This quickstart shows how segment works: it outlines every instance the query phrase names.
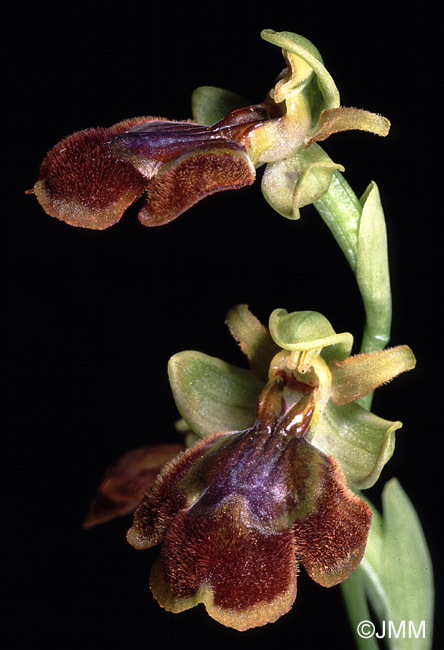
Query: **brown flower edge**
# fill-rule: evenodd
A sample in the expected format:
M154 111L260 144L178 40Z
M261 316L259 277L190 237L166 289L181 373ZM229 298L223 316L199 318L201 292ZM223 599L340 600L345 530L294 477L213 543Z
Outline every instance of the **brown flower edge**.
M200 603L204 604L210 616L224 625L242 631L274 621L290 610L296 596L298 563L302 563L311 579L328 588L346 579L362 560L371 521L371 513L367 505L348 488L343 473L335 460L311 445L307 440L317 391L281 373L268 383L258 399L256 424L245 431L213 434L182 453L165 466L135 512L134 522L127 539L136 549L146 549L162 542L160 554L151 571L150 586L160 605L171 612L180 612Z
M247 154L245 143L250 132L270 117L270 111L264 103L235 110L213 126L205 126L189 121L173 121L147 116L128 119L107 128L92 128L77 132L63 139L50 150L41 164L38 182L27 192L35 195L43 208L48 214L73 226L100 230L110 227L119 221L127 208L143 195L147 198L139 213L139 219L145 226L158 226L172 221L204 197L219 191L240 188L253 183L255 179L255 168Z

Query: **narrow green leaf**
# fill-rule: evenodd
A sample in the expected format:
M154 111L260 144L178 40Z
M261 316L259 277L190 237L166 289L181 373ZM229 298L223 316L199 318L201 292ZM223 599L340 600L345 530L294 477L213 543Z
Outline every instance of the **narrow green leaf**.
M383 507L383 520L372 506L374 515L364 558L358 570L362 573L367 594L380 620L381 629L378 634L384 634L390 650L429 650L432 646L434 597L433 570L429 553L420 522L412 504L397 480L392 478L385 486L382 497Z
M355 637L358 650L379 650L379 645L374 635L366 637L362 633L362 626L363 622L371 622L371 617L365 592L362 573L358 567L345 581L341 583L341 589L348 617ZM371 625L363 629L372 631Z
M363 299L366 315L366 323L361 352L370 352L383 349L390 339L391 317L391 294L385 219L377 186L372 181L361 200L362 212L359 228L356 265L356 278Z

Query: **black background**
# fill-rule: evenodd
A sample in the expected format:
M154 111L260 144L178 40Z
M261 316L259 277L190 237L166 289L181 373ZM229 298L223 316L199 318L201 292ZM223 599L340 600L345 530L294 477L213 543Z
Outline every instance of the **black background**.
M5 26L5 55L8 83L4 128L8 233L8 419L4 494L6 537L8 628L7 648L125 649L132 646L169 648L191 643L228 643L234 647L259 648L286 641L296 648L354 647L338 588L327 590L312 583L301 569L298 597L292 611L275 624L241 634L213 622L200 607L175 616L157 607L146 583L157 548L139 554L124 541L130 521L121 519L85 532L81 520L105 468L124 451L152 442L177 440L173 425L177 416L166 376L166 360L178 350L196 349L242 365L245 361L223 325L228 307L243 301L265 322L274 308L319 310L327 316L337 331L351 330L359 341L363 315L353 275L313 207L306 208L297 224L279 217L263 200L259 185L211 196L165 228L147 229L137 221L137 205L128 210L119 224L103 232L75 229L47 216L26 190L34 185L41 160L48 149L68 133L91 126L107 126L127 117L149 114L177 119L190 118L190 91L205 84L229 88L256 102L262 100L284 64L278 49L259 38L261 28L293 31L304 35L318 47L341 92L342 103L383 113L392 121L392 131L386 140L358 132L334 136L324 144L331 157L345 166L347 179L360 195L372 179L378 183L387 216L394 303L392 344L410 343L417 357L417 369L379 390L373 406L378 415L405 423L397 435L397 451L369 496L379 505L382 486L392 476L398 477L420 515L438 575L440 563L438 540L439 490L440 390L437 380L441 287L435 209L430 196L429 144L434 136L431 76L428 70L431 35L427 5L416 6L415 13L378 1L368 11L358 5L276 3L260 8L252 4L180 5L127 2L114 5L93 3L57 5L17 4Z

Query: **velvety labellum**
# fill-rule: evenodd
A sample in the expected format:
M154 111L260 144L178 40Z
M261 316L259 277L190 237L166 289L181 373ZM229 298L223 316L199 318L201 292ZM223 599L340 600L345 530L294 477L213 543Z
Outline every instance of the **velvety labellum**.
M247 153L246 145L250 132L271 116L266 105L257 105L233 111L215 125L207 126L188 121L176 122L150 117L143 117L126 120L106 129L86 129L64 139L52 148L41 165L39 179L32 190L47 213L71 225L94 229L104 229L118 222L124 212L136 199L145 194L146 202L138 216L143 225L155 226L164 224L174 219L207 195L223 190L240 188L255 181L255 168Z
M176 613L202 602L211 616L225 625L243 630L275 620L290 609L296 595L297 557L304 565L311 577L324 586L330 586L343 580L358 565L364 551L371 515L366 505L348 489L343 475L336 462L306 441L314 409L315 391L283 373L268 383L258 399L255 425L244 431L214 434L198 443L168 464L136 510L133 526L128 533L128 541L137 548L144 549L162 542L160 557L153 568L150 582L153 593L163 607Z

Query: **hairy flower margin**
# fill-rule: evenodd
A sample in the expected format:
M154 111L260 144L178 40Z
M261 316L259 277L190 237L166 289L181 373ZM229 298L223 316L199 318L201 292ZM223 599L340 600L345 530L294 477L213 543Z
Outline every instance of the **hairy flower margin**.
M151 571L150 586L160 606L177 613L203 602L211 617L223 624L241 631L275 621L290 609L295 599L299 561L314 581L328 588L346 579L362 560L371 520L370 508L350 488L372 486L394 449L394 432L402 423L383 420L360 407L355 401L396 375L415 366L414 355L406 345L377 353L349 356L353 339L349 333L336 334L327 319L315 312L272 312L268 331L243 304L229 311L227 324L249 359L250 370L240 369L198 352L187 351L173 356L169 364L169 376L176 403L187 428L202 439L159 468L160 449L168 457L168 444L127 454L106 479L91 506L87 527L131 509L140 495L144 481L146 493L137 507L127 541L140 550L162 543L160 554ZM155 479L153 466L160 470Z
M217 88L203 87L195 91L193 98L194 121L175 121L149 116L127 119L110 127L85 129L65 138L50 150L42 163L38 181L28 193L33 193L48 214L74 226L102 230L117 223L126 209L144 194L145 202L139 213L141 224L155 226L168 223L206 196L218 191L241 188L254 182L257 167L267 163L261 184L267 201L284 217L297 218L301 207L316 200L328 190L334 169L340 169L316 143L339 131L358 129L386 136L390 125L386 118L363 110L340 107L339 92L323 64L320 53L307 39L291 33L263 30L262 38L282 48L286 66L274 87L262 103L247 106L234 94Z

